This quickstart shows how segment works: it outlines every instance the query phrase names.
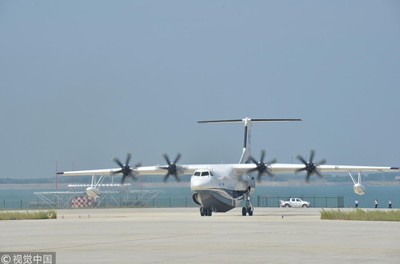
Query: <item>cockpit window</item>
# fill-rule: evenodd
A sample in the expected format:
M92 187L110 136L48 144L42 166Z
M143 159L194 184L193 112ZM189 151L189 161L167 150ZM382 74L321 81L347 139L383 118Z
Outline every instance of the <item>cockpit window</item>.
M214 176L212 172L207 170L208 171L195 171L193 175L194 176L199 176L203 177L210 176Z

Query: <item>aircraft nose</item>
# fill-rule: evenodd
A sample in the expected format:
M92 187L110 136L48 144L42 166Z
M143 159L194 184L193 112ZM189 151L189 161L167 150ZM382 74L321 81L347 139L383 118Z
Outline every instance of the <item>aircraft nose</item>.
M200 177L192 176L191 179L191 185L192 189L195 188L200 189L198 188L206 187L210 182L211 181L209 177Z

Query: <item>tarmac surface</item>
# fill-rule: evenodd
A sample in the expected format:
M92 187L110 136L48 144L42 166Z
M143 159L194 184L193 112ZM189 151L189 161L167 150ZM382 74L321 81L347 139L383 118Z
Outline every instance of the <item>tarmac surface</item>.
M26 251L33 252L56 252L57 263L274 263L400 263L400 222L376 222L320 220L320 209L312 208L255 208L254 216L241 217L241 207L225 213L214 213L212 217L201 217L198 208L139 208L137 209L80 209L58 210L58 219L48 220L34 220L0 221L0 252Z

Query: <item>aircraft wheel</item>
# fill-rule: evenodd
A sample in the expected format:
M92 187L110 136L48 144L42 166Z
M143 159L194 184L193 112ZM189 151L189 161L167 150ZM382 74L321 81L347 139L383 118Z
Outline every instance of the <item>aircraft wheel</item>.
M212 216L212 209L208 209L207 212L208 210L208 214L206 215L211 216Z
M200 210L200 214L201 216L205 216L205 211L204 207L201 207Z
M250 207L248 208L247 209L248 215L251 216L253 215L253 211L251 207Z
M246 207L242 207L242 216L246 216L247 211Z

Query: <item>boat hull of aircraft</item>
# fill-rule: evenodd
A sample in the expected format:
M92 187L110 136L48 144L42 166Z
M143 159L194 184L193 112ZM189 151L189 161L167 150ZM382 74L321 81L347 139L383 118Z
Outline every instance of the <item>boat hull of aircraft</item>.
M226 212L240 205L241 201L242 201L254 193L255 189L255 178L248 175L233 174L231 170L231 165L220 165L214 167L213 170L203 169L196 170L191 177L190 185L193 193L192 197L194 202L203 208L215 212Z
M201 190L203 191L198 191L194 192L193 197L194 202L200 205L204 208L209 208L214 212L226 212L238 206L239 206L240 201L232 197L228 197L227 198L228 194L222 190Z

